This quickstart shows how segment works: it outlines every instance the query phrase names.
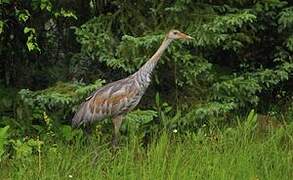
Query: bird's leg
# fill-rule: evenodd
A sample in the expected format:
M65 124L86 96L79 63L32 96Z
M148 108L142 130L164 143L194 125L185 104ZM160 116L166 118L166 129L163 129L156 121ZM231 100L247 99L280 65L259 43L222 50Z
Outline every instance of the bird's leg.
M87 135L93 134L92 133L92 126L91 128L90 124L86 124L84 127L84 130Z
M120 116L118 116L112 119L113 124L114 128L112 143L112 145L115 149L117 147L120 135L120 129L122 122L123 118L120 114Z
M90 125L91 124L83 124L82 127L83 133L84 131L85 139L85 143L90 143L92 131L92 129Z

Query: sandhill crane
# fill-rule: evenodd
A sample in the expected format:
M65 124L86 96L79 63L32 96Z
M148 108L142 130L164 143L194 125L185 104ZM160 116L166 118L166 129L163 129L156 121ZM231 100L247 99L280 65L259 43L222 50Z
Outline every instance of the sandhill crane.
M159 48L155 53L138 71L131 75L126 78L110 83L98 89L89 96L85 100L80 106L78 110L72 120L72 126L78 127L81 125L89 125L94 122L102 120L106 118L111 118L114 127L112 143L113 146L116 146L118 142L119 132L120 127L123 119L123 115L135 108L139 102L141 98L145 92L151 81L151 76L154 69L158 61L163 53L173 40L178 39L186 40L193 38L177 30L170 30L166 35L164 40Z

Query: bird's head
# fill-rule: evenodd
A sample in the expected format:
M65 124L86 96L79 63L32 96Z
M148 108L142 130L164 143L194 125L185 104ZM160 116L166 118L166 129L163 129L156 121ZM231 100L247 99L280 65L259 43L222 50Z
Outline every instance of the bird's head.
M177 30L172 30L168 32L166 37L169 39L176 40L174 39L179 39L186 40L193 39L192 37L181 32Z

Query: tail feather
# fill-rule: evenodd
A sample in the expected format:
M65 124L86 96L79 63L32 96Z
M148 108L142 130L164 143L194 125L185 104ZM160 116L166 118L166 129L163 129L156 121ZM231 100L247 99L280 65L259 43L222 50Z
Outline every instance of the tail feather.
M73 127L78 127L84 123L84 118L85 118L84 116L85 112L86 102L83 102L80 106L78 110L75 114L74 117L73 117L71 122Z

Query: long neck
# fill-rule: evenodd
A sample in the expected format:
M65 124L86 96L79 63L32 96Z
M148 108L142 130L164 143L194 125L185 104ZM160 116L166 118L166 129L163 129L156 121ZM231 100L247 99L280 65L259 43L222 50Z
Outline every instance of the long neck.
M138 79L139 83L145 84L147 87L150 81L150 77L158 61L162 55L164 51L165 51L172 41L172 39L165 38L158 50L155 53L138 71L136 74Z
M172 39L165 38L158 50L156 51L154 55L150 58L146 64L146 65L148 64L152 64L156 65L158 61L164 52L170 44L172 41Z
M151 58L138 70L140 71L144 71L144 73L146 73L151 74L157 63L160 58L164 52L170 44L172 41L172 39L165 38L160 47L159 48Z

